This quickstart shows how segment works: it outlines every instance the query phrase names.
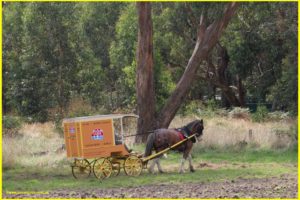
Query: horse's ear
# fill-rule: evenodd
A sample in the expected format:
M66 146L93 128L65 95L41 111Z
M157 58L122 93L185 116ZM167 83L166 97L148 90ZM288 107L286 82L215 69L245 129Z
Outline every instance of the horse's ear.
M201 119L200 122L203 123L203 119Z

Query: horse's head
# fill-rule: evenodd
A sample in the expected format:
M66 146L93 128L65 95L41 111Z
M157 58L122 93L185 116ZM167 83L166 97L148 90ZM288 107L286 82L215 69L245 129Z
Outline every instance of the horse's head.
M196 120L188 124L187 126L189 129L193 134L196 133L196 137L198 137L202 136L204 128L203 124L203 120L202 119L200 120Z

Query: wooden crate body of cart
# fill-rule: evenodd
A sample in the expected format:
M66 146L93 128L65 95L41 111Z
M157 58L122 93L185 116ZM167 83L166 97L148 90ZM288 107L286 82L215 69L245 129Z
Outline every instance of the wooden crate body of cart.
M114 124L113 125L115 119L121 119L121 134L123 138L123 125L122 121L124 117L131 117L138 118L138 116L133 114L128 114L124 115L120 114L115 114L113 115L102 115L83 117L71 118L63 120L65 143L68 158L74 158L74 163L72 166L72 173L75 178L82 176L84 177L89 176L92 171L98 179L107 178L112 174L118 175L120 171L120 168L124 168L125 173L128 175L139 175L140 171L135 170L142 167L142 161L134 155L129 153L123 144L116 145L115 137Z
M106 118L102 116L94 116L90 117L74 118L63 120L64 130L65 142L67 153L67 157L81 158L88 159L102 157L109 157L114 155L123 156L127 156L128 154L123 144L115 145L115 139L113 123L113 119L108 117Z

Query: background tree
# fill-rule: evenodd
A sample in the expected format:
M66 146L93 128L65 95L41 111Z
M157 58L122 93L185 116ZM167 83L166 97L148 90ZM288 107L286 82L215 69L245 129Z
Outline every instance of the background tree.
M3 12L3 108L4 114L24 115L34 121L45 121L62 117L125 112L137 112L136 80L137 66L136 55L138 39L138 15L135 3L16 3L6 3ZM174 113L183 113L192 106L194 110L202 110L210 104L228 108L238 105L227 100L224 89L229 90L232 98L240 100L244 93L245 106L254 111L257 104L265 105L271 110L288 111L292 114L297 115L297 34L297 4L292 2L283 3L242 3L226 29L216 41L219 45L215 45L197 65L196 70L183 98L170 115L168 119L164 116L168 99L171 95L178 96L175 89L185 71L197 42L200 15L206 16L206 28L223 18L223 12L227 3L159 3L152 3L153 43L153 82L155 101L154 109L156 122L152 126L166 126ZM221 76L225 81L219 81Z
M160 127L168 127L168 126L175 115L180 106L189 90L195 74L199 65L208 55L211 50L217 42L223 31L226 27L234 13L237 7L237 3L231 3L225 8L224 14L221 18L216 20L208 26L205 25L205 16L201 14L200 23L198 27L198 32L196 46L183 74L176 87L167 101L161 112L160 112L158 116L157 126Z
M297 18L297 13L295 12L296 4L274 3L272 4L264 3L262 4L243 4L241 9L238 10L237 16L229 26L227 31L222 39L222 41L227 48L231 59L230 66L230 73L238 75L242 79L245 86L246 94L246 101L249 103L260 103L272 105L275 110L277 98L273 98L275 96L280 97L279 93L275 94L273 88L274 84L280 80L282 76L282 71L286 72L290 70L294 70L297 65L297 61L291 61L289 70L283 70L284 66L284 61L290 54L294 58L294 53L298 51L295 46L297 38L297 32L294 25ZM296 99L296 95L292 98L289 97L291 104L295 105ZM295 87L297 83L296 79L292 78L290 83ZM277 109L287 107L280 103L281 106L277 105ZM288 27L284 25L287 24L294 24ZM280 8L286 7L285 12ZM294 40L293 44L289 43ZM282 92L287 90L280 90ZM294 92L290 90L291 94Z
M87 15L84 20L84 31L86 35L88 41L88 45L92 50L92 55L96 58L100 60L101 64L101 69L97 67L98 72L91 72L89 79L91 78L95 81L89 81L87 85L85 85L83 97L87 95L87 99L91 101L91 104L100 107L104 105L109 110L113 110L119 107L120 105L115 94L117 83L115 80L118 79L118 73L120 73L118 69L116 69L115 64L111 62L110 49L111 45L116 39L116 24L119 18L120 13L125 4L119 3L107 3L95 4L85 3L83 6Z
M20 81L17 76L17 71L20 71L21 61L20 56L22 52L22 36L24 32L23 29L23 23L22 16L24 11L24 7L19 6L19 4L14 4L5 7L3 18L3 52L2 56L3 60L2 68L3 80L2 88L3 96L3 112L5 113L13 109L14 106L16 105L14 97L15 96L14 92L18 86L16 84Z
M86 74L96 66L99 66L99 62L96 58L92 56L90 48L85 46L86 42L83 36L83 31L81 28L80 9L77 4L69 3L64 4L56 3L42 4L38 3L26 4L26 8L20 8L24 5L22 4L10 4L14 7L24 11L21 17L22 27L22 35L18 35L21 39L21 45L16 47L21 49L18 55L19 59L18 67L13 68L9 62L7 67L11 69L7 76L12 78L11 92L14 106L16 104L17 111L26 116L32 116L40 121L44 121L48 120L48 109L58 106L57 107L58 114L62 115L66 109L70 100L72 92L79 90L80 84L78 75L83 66ZM4 49L4 52L14 53L16 49ZM14 24L11 20L7 24ZM6 8L10 9L10 5ZM16 32L13 34L21 34Z

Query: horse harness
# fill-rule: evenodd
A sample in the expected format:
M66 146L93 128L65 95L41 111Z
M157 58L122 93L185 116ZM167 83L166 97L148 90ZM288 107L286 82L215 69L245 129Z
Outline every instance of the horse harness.
M190 136L192 133L185 125L184 127L176 129L174 129L178 132L180 139L181 140L182 140ZM194 144L196 141L195 137L194 137L190 139Z
M185 139L189 137L192 133L185 125L184 127L175 129L177 132L180 139L180 141ZM158 135L156 131L154 131L155 137L156 138L160 138L158 139L161 143L161 145L155 147L158 148L162 148L160 147L167 148L171 146L171 143L170 145L164 137L166 137L162 135ZM194 136L193 138L189 139L190 140L194 143L196 142L196 140ZM183 150L187 149L186 148L186 145L188 140L187 141L182 144L183 146L184 144L184 148Z

